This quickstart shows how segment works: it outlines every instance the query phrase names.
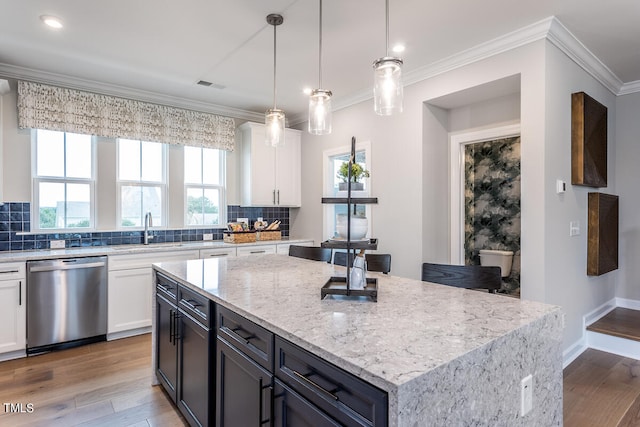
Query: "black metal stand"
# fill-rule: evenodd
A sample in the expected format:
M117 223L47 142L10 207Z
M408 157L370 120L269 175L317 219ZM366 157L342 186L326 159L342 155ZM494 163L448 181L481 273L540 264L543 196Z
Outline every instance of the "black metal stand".
M346 249L348 254L353 250L355 258L355 249L377 249L377 239L370 239L366 241L351 242L351 235L350 227L351 219L351 206L354 205L354 213L356 203L363 204L377 203L377 198L351 198L351 183L352 166L355 161L355 137L352 137L351 144L351 152L348 164L348 175L347 198L323 198L321 203L342 204L347 204L347 239L344 241L326 241L321 244L322 247L327 247L337 249ZM366 285L364 289L351 289L349 284L351 266L347 255L347 268L346 277L332 276L321 289L321 299L323 299L328 295L340 295L344 297L369 297L372 301L377 302L377 279L373 278L366 278Z

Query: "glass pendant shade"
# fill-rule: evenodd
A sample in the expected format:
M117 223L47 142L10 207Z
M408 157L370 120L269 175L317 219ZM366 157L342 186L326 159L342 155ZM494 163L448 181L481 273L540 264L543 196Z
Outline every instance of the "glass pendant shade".
M275 109L268 109L265 115L265 144L274 147L283 146L285 142L285 114L283 110Z
M403 108L402 59L393 57L384 57L375 61L373 65L374 71L374 110L377 115L390 115L402 112Z
M331 98L333 92L321 89L314 89L311 94L309 100L308 133L315 135L323 135L330 134L332 129L331 118L332 120L332 115Z

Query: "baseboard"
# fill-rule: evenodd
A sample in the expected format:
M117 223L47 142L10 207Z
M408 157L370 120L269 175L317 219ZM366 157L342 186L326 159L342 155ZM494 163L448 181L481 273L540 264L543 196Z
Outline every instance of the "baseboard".
M587 349L586 341L584 335L580 340L571 346L570 348L563 352L563 369L567 367L571 363Z
M9 352L0 354L0 362L16 359L26 357L26 350L19 350L17 351Z
M138 328L135 329L108 334L107 335L107 341L110 341L118 339L130 337L145 334L151 332L151 326L146 327Z
M613 298L585 315L583 319L584 326L585 328L598 320L603 317L617 307L617 298Z
M638 300L634 300L622 298L616 298L616 305L619 307L637 310L640 310L640 301Z
M586 334L588 347L598 350L637 360L640 358L640 342L614 336L599 333L588 330Z

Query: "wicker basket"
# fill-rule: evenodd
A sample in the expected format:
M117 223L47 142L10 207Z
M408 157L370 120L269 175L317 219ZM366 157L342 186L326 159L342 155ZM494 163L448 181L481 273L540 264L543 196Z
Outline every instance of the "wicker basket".
M250 243L256 241L256 231L244 231L242 232L223 232L223 241L226 243Z
M279 230L263 230L257 232L257 240L260 241L281 240L282 236L281 231Z

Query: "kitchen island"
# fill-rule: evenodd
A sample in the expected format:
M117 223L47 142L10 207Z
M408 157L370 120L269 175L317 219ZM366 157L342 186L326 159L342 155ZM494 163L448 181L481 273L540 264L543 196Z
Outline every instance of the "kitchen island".
M558 307L477 291L460 289L403 278L372 273L378 280L378 301L340 299L336 296L320 300L320 290L330 277L345 274L345 267L280 255L154 263L154 269L212 301L223 309L227 309L385 392L387 396L388 426L562 426L562 357L561 353L562 313ZM521 417L521 380L532 374L532 410Z

